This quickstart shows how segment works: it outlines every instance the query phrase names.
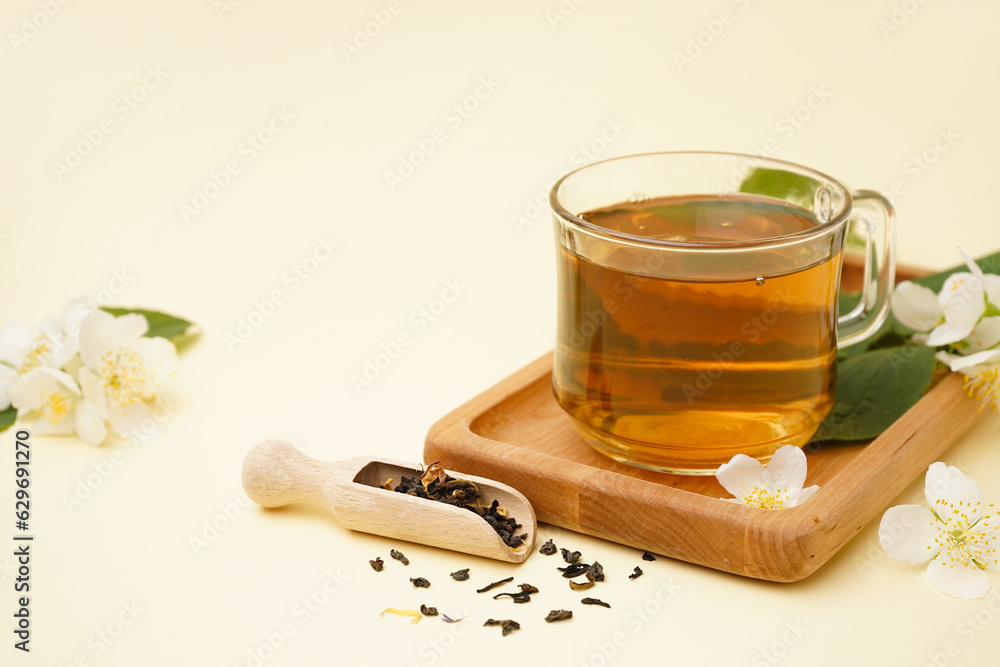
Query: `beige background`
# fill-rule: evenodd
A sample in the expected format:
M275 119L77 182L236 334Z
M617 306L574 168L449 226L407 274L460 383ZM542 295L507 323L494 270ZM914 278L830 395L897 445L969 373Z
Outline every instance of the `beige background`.
M573 621L549 627L540 620L549 609L576 604L543 556L516 567L415 546L403 547L413 564L375 574L366 562L397 544L344 530L320 510L268 512L238 504L240 459L262 437L287 438L315 457L333 460L364 452L417 461L427 427L449 410L551 347L554 322L553 245L549 217L531 204L561 172L583 163L582 145L601 157L676 149L762 150L818 168L854 186L897 191L900 259L938 269L958 262L957 244L974 255L1000 249L995 209L1000 5L987 2L708 2L412 2L358 2L195 0L147 2L10 0L0 9L1 48L0 322L40 319L78 294L175 312L197 322L203 331L163 395L169 402L165 436L136 448L110 443L96 450L72 438L33 438L33 653L21 655L5 630L3 665L247 665L273 632L292 631L264 665L585 664L841 665L992 665L1000 648L1000 599L960 602L936 593L918 568L885 559L871 524L820 572L799 585L767 585L660 558L637 582L624 579L640 555L630 549L545 526L539 533L605 564L610 580L595 593L614 609L577 608ZM1000 418L990 415L948 452L946 460L963 468L1000 503ZM544 589L530 605L516 607L472 594L474 585L511 575ZM402 332L414 340L371 385L356 392L349 378ZM383 608L423 604L470 619L457 626L377 616ZM232 346L225 338L275 289L285 298L245 342ZM432 135L445 141L393 189L384 175ZM181 213L231 160L238 171L197 216ZM11 504L13 432L1 434L0 497ZM349 59L343 51L374 13L392 19ZM432 323L421 316L449 281L458 281L461 292ZM3 546L0 613L10 625L12 558ZM487 616L521 619L523 630L507 638L480 626ZM339 246L326 261L310 263L319 236ZM69 172L57 166L82 142L88 154ZM446 573L471 566L473 581L457 584ZM316 270L298 284L289 272L306 265ZM414 575L433 581L427 593L409 586ZM272 141L258 150L243 142L257 134ZM920 499L919 481L899 501ZM463 119L452 106L477 107ZM692 63L674 59L690 47Z

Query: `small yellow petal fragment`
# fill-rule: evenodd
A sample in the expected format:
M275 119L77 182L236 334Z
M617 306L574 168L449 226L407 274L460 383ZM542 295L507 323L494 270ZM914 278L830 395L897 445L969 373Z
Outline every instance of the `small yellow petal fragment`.
M420 610L403 610L392 608L388 608L380 613L380 617L388 613L406 617L411 617L411 624L418 624L422 617Z

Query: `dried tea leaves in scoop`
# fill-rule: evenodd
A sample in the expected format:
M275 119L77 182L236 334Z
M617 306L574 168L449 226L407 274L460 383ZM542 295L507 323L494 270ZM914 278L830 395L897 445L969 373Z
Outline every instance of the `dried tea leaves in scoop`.
M473 482L454 478L448 475L438 461L427 466L425 470L412 477L402 476L399 483L393 488L391 478L386 481L382 488L417 497L433 500L469 510L477 514L490 524L504 543L512 549L520 548L527 537L527 533L515 534L522 526L512 517L508 517L505 508L499 507L499 502L495 499L488 507L483 504L480 488Z

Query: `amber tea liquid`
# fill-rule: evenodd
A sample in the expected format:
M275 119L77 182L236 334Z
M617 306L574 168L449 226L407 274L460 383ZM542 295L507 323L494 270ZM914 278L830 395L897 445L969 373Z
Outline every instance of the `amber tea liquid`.
M779 444L804 445L831 409L836 385L836 299L840 270L840 252L795 272L734 280L697 280L684 275L683 266L630 266L622 248L609 250L606 257L586 259L560 246L558 265L560 322L553 382L556 397L587 441L611 457L654 469L708 475L738 452L765 459ZM600 208L581 214L592 225L644 238L719 244L778 237L812 228L820 223L808 210L746 195L667 197Z

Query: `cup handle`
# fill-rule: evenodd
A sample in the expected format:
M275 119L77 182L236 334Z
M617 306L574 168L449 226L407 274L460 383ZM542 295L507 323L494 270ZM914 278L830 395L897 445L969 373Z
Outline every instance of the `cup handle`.
M838 318L838 347L842 348L860 342L876 331L885 321L889 313L895 273L895 212L890 202L878 192L867 190L852 191L853 203L852 219L866 227L868 231L866 244L863 288L860 302L852 311Z

